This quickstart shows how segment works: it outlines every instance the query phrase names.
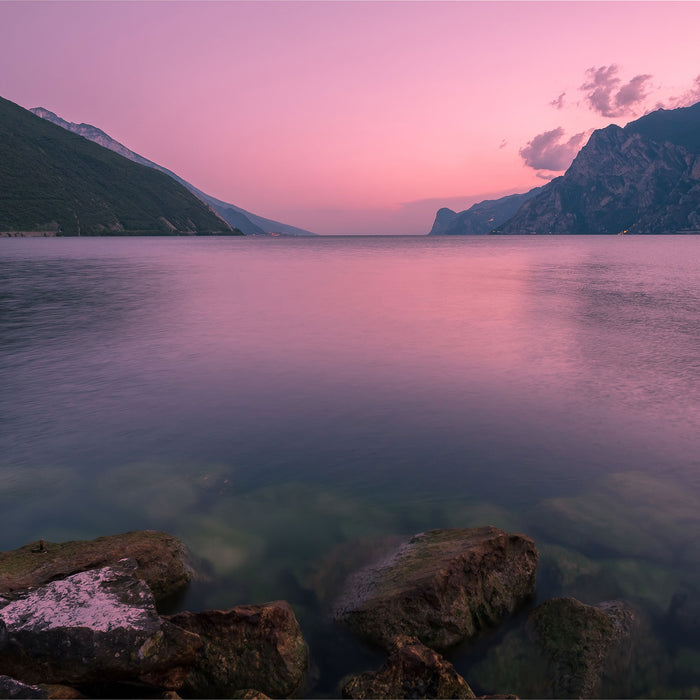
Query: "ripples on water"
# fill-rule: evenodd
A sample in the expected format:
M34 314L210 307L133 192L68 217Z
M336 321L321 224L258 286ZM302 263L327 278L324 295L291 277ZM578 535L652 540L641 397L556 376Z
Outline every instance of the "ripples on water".
M698 481L700 238L533 238L454 239L9 239L0 243L0 504L3 510L2 549L35 540L86 537L144 527L170 530L184 539L214 574L212 583L195 587L183 606L222 606L278 598L291 599L322 665L318 693L332 694L341 674L338 657L369 663L358 647L350 653L322 621L322 612L348 569L398 536L429 528L493 524L534 534L541 551L539 597L570 593L589 603L620 594L642 606L661 628L671 597L681 584L699 586L700 485ZM664 638L665 650L648 675L626 694L686 693L700 682L692 667L700 653L680 640ZM487 666L459 653L455 660L470 681L490 691L519 692L492 686Z

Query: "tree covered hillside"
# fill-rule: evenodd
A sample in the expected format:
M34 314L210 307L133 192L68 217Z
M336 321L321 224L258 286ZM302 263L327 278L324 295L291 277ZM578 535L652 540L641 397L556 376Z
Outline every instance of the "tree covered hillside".
M135 163L95 143L61 128L0 97L0 232L31 231L54 231L59 235L113 235L240 234L186 189L165 174Z

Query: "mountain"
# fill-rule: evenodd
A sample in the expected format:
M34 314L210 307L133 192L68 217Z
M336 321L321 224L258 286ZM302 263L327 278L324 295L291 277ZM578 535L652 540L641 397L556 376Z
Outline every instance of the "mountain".
M296 236L311 236L316 235L311 232L259 216L234 205L215 198L203 192L168 169L132 151L97 127L85 123L78 124L66 121L52 112L42 107L30 109L34 114L55 124L67 130L82 136L120 154L125 157L142 165L161 171L180 183L196 196L216 211L219 215L231 225L241 230L247 235L261 235L273 233Z
M429 235L484 235L490 233L493 229L506 221L516 213L524 202L536 196L543 187L537 187L524 194L516 194L493 200L485 200L474 205L467 210L457 213L448 208L442 208L437 213L435 221Z
M623 128L613 125L595 131L564 174L545 185L537 196L524 203L514 216L495 229L492 233L513 234L531 233L542 234L645 234L700 233L700 103L689 107L672 110L658 110L630 123Z
M0 232L43 231L61 235L170 235L180 233L194 235L231 234L242 235L181 185L162 173L135 163L103 147L40 118L10 101L0 98Z

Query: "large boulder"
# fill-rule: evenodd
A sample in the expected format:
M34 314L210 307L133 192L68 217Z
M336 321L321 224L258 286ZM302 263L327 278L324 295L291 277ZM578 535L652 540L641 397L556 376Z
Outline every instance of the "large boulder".
M204 641L196 665L188 675L183 686L183 694L196 697L237 697L237 693L252 688L270 697L290 697L303 690L308 664L308 650L292 608L284 601L276 601L267 604L238 606L228 610L213 610L196 613L184 612L166 618L174 625L200 637Z
M534 595L538 554L532 539L524 535L507 533L493 526L466 529L433 530L415 536L385 560L350 577L344 593L335 606L334 616L363 637L388 649L396 636L414 636L431 648L443 650L462 641L475 638L485 629L496 625Z
M73 685L95 682L120 682L137 683L157 688L178 689L197 658L202 643L197 635L189 633L158 616L151 590L135 573L138 565L132 560L124 560L116 566L82 572L19 594L0 608L0 645L5 647L0 654L0 672L27 683L62 683Z
M404 698L476 698L467 683L457 672L452 665L436 652L426 647L416 637L397 637L391 645L389 658L379 670L366 672L348 679L342 687L342 698L375 698L379 699Z
M40 541L26 545L16 550L0 552L0 596L5 596L15 591L39 586L81 572L113 565L125 558L134 559L137 564L136 575L147 583L158 602L182 590L192 578L193 572L188 562L188 556L185 546L176 538L166 533L147 530L97 538L93 540L58 543Z

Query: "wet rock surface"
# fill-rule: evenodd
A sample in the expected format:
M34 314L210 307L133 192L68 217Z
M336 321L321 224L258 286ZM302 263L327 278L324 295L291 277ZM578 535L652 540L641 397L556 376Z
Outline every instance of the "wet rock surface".
M416 637L397 637L391 646L389 658L380 669L363 673L348 679L342 687L342 698L474 698L475 696L468 684L457 672L452 665L436 652L426 647Z
M27 683L64 683L69 685L115 680L165 688L178 688L195 659L202 640L158 617L151 591L145 583L136 577L137 563L132 560L124 560L116 566L86 571L19 594L16 599L0 608L0 618L4 626L5 645L0 656L0 672Z
M40 541L29 544L12 551L0 552L0 596L6 597L15 591L39 586L77 573L112 565L125 558L134 559L137 564L136 575L146 582L158 602L176 594L187 586L193 575L186 548L177 538L162 532L146 530L102 537L93 540L58 543Z
M227 610L216 610L197 613L183 612L168 618L173 625L198 635L204 642L195 665L184 682L183 692L193 697L235 697L236 693L251 689L273 697L290 697L303 691L308 665L308 650L292 608L285 601L277 601L266 604L240 606Z
M433 530L416 536L379 564L364 569L350 578L344 593L335 605L334 616L364 638L388 649L396 636L415 636L425 645L437 650L443 650L462 641L475 638L484 630L497 624L534 595L538 554L532 539L523 535L506 533L494 526L468 529Z
M493 692L514 693L520 697L565 698L626 697L633 686L632 677L640 671L638 655L638 633L642 625L637 611L624 601L610 601L588 606L573 598L557 598L542 603L492 647L482 659L470 668L470 681L478 687L487 688Z
M584 698L599 697L604 674L619 662L629 662L631 635L636 622L635 612L623 601L612 601L600 603L594 606L584 604L572 598L562 598L547 601L534 610L528 620L529 631L550 670L551 690L554 697L569 698Z

